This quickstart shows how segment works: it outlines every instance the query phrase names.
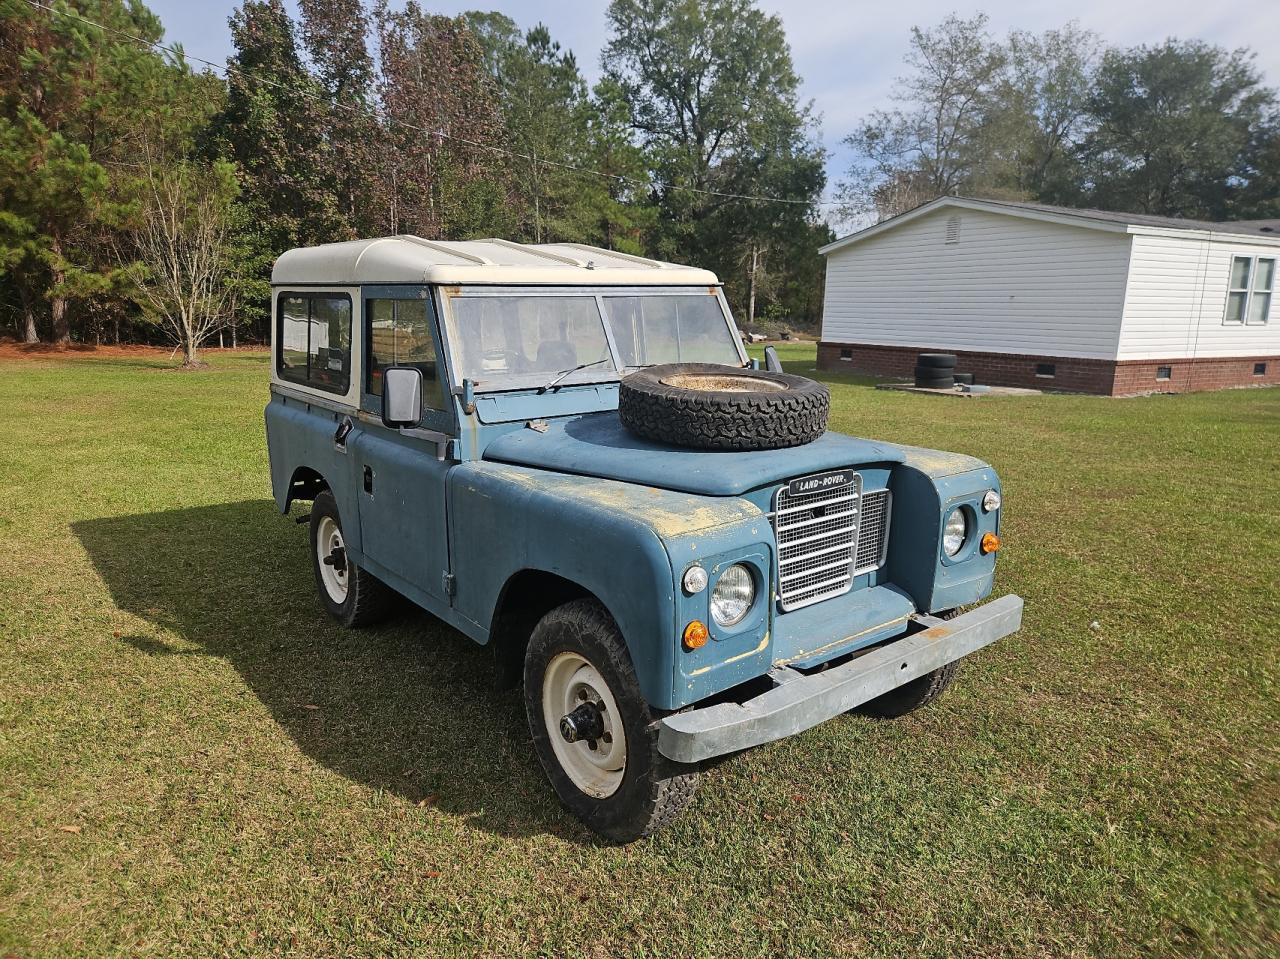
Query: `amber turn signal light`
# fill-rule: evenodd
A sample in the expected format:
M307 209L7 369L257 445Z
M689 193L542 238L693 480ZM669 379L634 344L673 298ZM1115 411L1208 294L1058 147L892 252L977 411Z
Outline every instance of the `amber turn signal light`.
M1001 545L1000 539L995 533L987 532L981 537L980 548L982 553L987 554L995 552L999 550Z
M700 648L706 644L709 638L709 632L707 626L699 620L693 620L685 628L683 634L683 644L686 649L691 651Z

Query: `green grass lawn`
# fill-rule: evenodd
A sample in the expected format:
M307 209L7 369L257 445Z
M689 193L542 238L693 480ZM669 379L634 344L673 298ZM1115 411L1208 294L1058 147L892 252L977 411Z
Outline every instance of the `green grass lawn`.
M420 613L373 632L344 633L327 620L314 596L304 528L276 514L270 498L262 419L269 363L263 354L214 355L210 371L183 374L149 359L56 358L0 362L0 403L6 426L0 472L0 955L21 957L413 954L591 956L1274 956L1280 941L1280 705L1280 482L1280 389L1124 400L1052 395L963 401L872 390L858 377L831 377L834 429L983 456L1001 471L1006 502L997 593L1019 592L1027 602L1024 630L974 657L941 703L896 723L848 717L716 766L687 816L656 838L621 848L601 845L557 804L532 754L518 692L494 692L486 651ZM811 344L783 348L793 372L813 369Z

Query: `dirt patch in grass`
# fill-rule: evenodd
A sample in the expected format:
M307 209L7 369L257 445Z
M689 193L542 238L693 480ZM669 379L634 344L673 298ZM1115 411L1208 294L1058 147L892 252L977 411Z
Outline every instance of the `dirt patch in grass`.
M100 345L79 343L63 344L40 343L30 344L22 343L11 337L0 337L0 360L18 360L26 358L45 359L64 357L114 359L122 358L177 359L181 356L171 347L140 344ZM263 352L267 349L265 345L248 345L235 348L210 346L201 348L200 353L215 355L229 354L233 355Z

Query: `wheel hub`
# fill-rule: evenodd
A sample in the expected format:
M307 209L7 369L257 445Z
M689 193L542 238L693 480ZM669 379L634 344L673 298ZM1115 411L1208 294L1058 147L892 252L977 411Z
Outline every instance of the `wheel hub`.
M584 702L570 713L561 718L559 726L560 732L566 743L586 741L590 747L594 747L595 741L599 740L606 734L601 704L592 702Z
M580 652L567 650L556 654L547 665L542 680L542 721L559 766L577 789L594 798L607 798L621 786L627 763L627 744L625 730L615 696L604 676Z

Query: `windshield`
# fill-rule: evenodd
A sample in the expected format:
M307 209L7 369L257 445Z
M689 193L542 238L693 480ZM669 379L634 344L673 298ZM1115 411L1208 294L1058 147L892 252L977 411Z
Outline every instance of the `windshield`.
M598 381L616 376L623 368L674 362L703 362L740 366L742 361L717 297L712 294L653 294L603 297L604 318L596 295L463 295L451 298L454 326L451 337L458 377L472 380L481 388L545 384L555 376L580 366L585 368L566 377L565 382ZM605 330L606 318L618 355L611 354Z
M611 333L624 366L629 367L684 362L706 363L741 366L741 359L717 297L703 294L686 295L605 297L604 302Z
M457 333L456 349L460 376L488 386L496 379L531 377L545 379L584 363L600 363L590 369L615 373L596 299L588 296L461 296L452 301Z

